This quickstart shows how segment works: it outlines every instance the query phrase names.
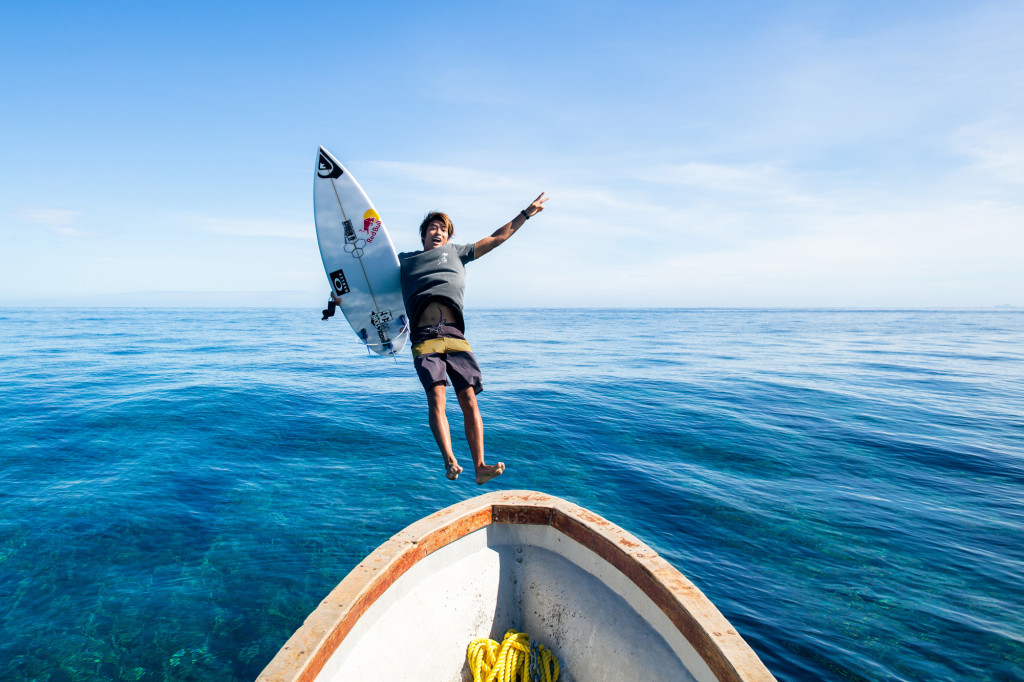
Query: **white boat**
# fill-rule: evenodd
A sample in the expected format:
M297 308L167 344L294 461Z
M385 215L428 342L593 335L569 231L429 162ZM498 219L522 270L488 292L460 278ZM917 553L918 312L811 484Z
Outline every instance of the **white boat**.
M507 628L516 628L550 649L560 662L560 682L675 680L762 682L775 679L749 646L704 594L649 547L602 517L559 498L532 491L504 491L483 495L454 505L415 522L379 547L349 573L298 629L259 676L259 682L389 680L471 681L466 649L473 638L490 637L500 642Z

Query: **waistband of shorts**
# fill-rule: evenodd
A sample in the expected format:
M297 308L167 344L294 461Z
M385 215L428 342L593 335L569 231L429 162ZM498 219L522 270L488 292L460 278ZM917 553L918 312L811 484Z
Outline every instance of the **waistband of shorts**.
M444 324L439 325L419 327L412 330L410 337L410 343L415 344L428 339L450 338L461 339L465 338L462 332L455 326Z
M414 358L424 354L435 353L466 352L471 352L471 348L468 342L463 338L458 338L445 337L441 338L430 338L415 344L412 347L412 353Z

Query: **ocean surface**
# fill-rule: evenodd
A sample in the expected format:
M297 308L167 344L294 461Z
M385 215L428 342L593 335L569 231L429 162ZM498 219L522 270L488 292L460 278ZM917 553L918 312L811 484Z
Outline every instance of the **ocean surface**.
M0 680L252 680L318 603L360 559L404 526L449 504L490 490L521 487L559 495L603 515L652 546L710 597L780 680L1024 680L1024 311L668 310L469 310L467 334L483 367L485 390L480 396L489 461L506 461L506 475L481 488L467 475L448 483L427 425L425 403L407 351L397 360L369 357L342 320L321 321L317 310L113 309L1 309L0 319ZM461 434L461 417L450 399L453 434ZM462 465L471 463L465 443L455 440Z

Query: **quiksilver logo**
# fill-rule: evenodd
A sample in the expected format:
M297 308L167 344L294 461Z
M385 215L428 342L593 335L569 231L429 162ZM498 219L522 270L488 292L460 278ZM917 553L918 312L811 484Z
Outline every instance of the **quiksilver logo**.
M437 262L438 265L442 265L447 264L448 260L448 255L447 253L443 253L440 257Z
M332 179L340 177L343 173L341 167L337 165L321 150L319 156L318 169L317 174L319 178Z

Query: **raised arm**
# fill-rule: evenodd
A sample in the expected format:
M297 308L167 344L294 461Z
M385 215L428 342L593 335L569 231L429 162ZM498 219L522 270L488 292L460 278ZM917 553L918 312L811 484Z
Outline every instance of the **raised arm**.
M493 234L480 240L475 243L475 258L479 258L492 250L506 241L525 224L526 220L545 209L543 205L549 198L542 193L532 203L512 220L496 230Z

